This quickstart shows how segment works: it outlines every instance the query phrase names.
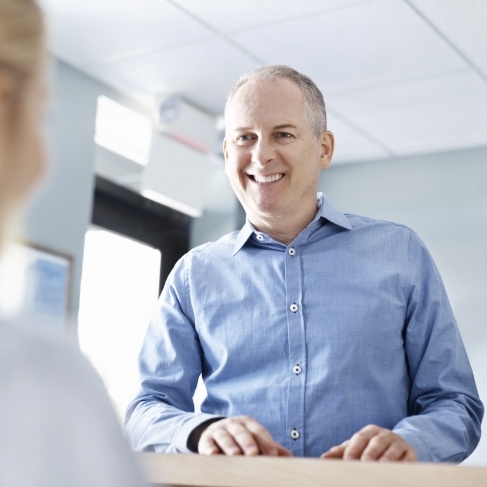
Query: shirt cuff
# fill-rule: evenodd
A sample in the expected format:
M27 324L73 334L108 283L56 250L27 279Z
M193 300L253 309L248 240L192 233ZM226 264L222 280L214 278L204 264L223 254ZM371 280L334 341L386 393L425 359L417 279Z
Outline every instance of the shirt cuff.
M421 462L431 462L433 461L430 450L420 436L416 433L404 428L405 429L395 429L392 431L400 436L408 443L413 447L415 451L417 456L417 460Z
M190 436L194 429L201 425L203 423L210 420L215 420L222 419L225 417L202 413L195 415L190 419L185 422L180 428L176 435L173 443L175 448L177 452L182 453L195 453L189 448L188 441Z

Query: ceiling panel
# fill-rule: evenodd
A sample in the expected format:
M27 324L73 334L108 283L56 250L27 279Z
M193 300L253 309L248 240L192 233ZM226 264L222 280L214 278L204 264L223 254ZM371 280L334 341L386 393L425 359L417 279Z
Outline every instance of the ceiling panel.
M413 5L421 12L466 55L476 64L480 64L487 65L487 1L483 0L410 0Z
M240 75L264 63L286 63L311 76L324 92L329 109L330 125L337 138L336 161L365 160L406 154L487 144L485 125L487 77L487 30L484 25L487 14L487 0L309 0L302 2L287 0L248 0L243 6L225 0L119 0L40 0L47 12L51 29L51 44L54 55L149 106L159 92L178 93L208 111L217 114L222 112L227 92ZM457 49L477 64L477 74Z
M219 38L203 41L195 45L185 46L162 51L151 55L138 57L112 63L108 65L94 65L87 68L90 74L114 86L124 92L129 92L138 97L149 94L153 95L166 92L179 94L208 111L217 114L222 113L226 95L241 74L256 68L257 64L240 51Z
M369 139L361 133L342 121L336 114L328 109L328 128L334 134L335 140L335 149L333 159L333 164L339 164L349 162L384 159L392 155L388 150Z
M408 5L399 0L382 0L366 4L361 4L350 10L343 9L286 24L281 24L235 35L234 39L250 51L257 52L266 63L282 63L291 64L319 81L324 90L336 90L403 79L412 79L466 67L464 61L437 36Z
M68 1L52 0L39 0L49 16L50 44L53 52L62 59L78 67L91 63L107 62L123 58L132 57L170 47L206 39L213 35L211 31L164 0L144 0L142 7L140 0L98 0L94 2L87 0L72 0Z
M303 2L276 0L247 0L241 5L231 1L211 0L185 0L171 2L180 6L214 27L218 31L224 33L234 32L249 29L253 29L288 20L296 20L302 17L308 17L317 13L346 8L365 3L370 3L377 0L307 0Z
M385 142L395 152L402 155L425 152L439 151L476 146L487 145L487 131L485 127L485 119L487 111L487 84L475 73L466 71L434 78L430 78L419 81L357 91L356 93L339 94L333 95L333 105L335 110L344 115L376 138Z

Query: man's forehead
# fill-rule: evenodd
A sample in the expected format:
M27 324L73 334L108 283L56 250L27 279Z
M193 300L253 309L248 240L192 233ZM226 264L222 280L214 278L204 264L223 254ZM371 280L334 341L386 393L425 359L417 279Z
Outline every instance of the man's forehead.
M294 104L304 105L304 96L299 86L292 81L287 79L271 79L267 80L250 81L242 85L234 94L227 107L227 117L243 117L247 114L251 114L255 110L259 108L268 108L273 110L280 109L285 109L288 104Z
M239 87L235 92L232 101L237 98L247 97L252 98L258 96L259 94L277 90L297 94L302 94L300 87L293 81L287 78L271 78L269 79L261 79L248 81Z

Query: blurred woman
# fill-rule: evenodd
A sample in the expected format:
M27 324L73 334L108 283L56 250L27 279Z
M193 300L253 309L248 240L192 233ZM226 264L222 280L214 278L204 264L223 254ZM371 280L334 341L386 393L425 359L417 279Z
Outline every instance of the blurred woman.
M0 486L141 486L138 469L122 435L121 429L101 380L76 348L61 340L18 323L8 323L4 321L0 323ZM11 218L30 189L42 173L45 165L42 120L46 96L44 73L44 31L41 12L34 0L0 0L0 247L4 245Z

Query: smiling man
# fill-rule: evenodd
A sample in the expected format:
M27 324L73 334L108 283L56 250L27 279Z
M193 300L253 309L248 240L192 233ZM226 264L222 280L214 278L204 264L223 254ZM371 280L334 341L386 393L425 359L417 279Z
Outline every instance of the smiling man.
M248 218L254 227L280 242L288 244L310 223L317 211L316 195L320 172L329 166L333 152L334 141L332 133L327 131L324 115L315 131L307 119L304 102L304 95L299 85L288 78L265 83L246 83L240 86L228 102L226 113L226 137L224 141L224 150L227 173L234 191L244 208Z
M319 174L330 166L335 139L327 129L325 106L321 92L309 78L286 66L268 66L242 77L229 95L226 106L225 169L233 189L246 212L247 221L242 229L190 251L174 268L161 295L159 307L150 324L140 356L141 388L127 412L126 429L134 449L167 452L197 452L204 454L297 456L388 461L463 461L478 444L483 413L473 376L439 273L421 240L408 227L338 212L318 190ZM194 412L192 397L201 374L208 393L199 413Z

